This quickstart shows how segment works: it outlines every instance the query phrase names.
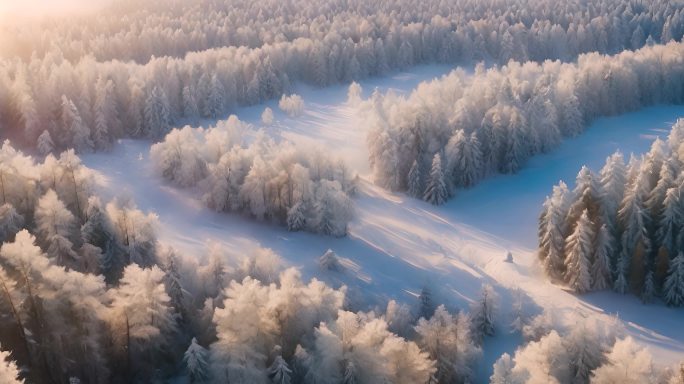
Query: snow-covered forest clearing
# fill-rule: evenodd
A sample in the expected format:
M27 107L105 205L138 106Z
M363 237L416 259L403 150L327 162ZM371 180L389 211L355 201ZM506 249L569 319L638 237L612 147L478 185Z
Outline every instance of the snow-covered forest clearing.
M61 8L34 14L27 5L0 8L0 215L0 382L15 383L516 383L684 383L684 143L684 2L474 0L375 2L326 0L306 1L134 0L86 2L65 0Z

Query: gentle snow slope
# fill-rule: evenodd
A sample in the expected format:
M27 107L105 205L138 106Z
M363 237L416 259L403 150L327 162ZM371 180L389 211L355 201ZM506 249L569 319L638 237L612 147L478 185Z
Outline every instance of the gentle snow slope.
M356 213L347 238L338 239L303 233L290 233L278 226L254 221L238 215L212 213L194 199L191 191L183 191L167 185L154 175L148 162L149 142L125 140L112 153L83 156L85 164L101 173L105 190L112 195L130 194L141 209L157 212L161 221L160 238L180 250L202 257L208 242L215 242L238 251L257 245L272 248L290 264L301 268L305 276L320 278L330 283L350 285L350 300L361 302L369 296L371 304L391 297L410 302L424 284L431 286L439 299L452 307L465 308L476 297L482 283L493 283L502 297L499 336L487 342L483 361L478 371L478 382L487 379L494 360L503 352L511 352L520 340L508 334L510 288L521 287L540 307L553 308L560 319L571 319L570 313L580 312L589 315L617 314L625 323L627 332L648 346L660 362L671 363L684 358L684 311L657 304L643 305L636 298L605 292L578 297L548 283L537 271L535 256L537 216L544 197L561 178L572 186L575 174L583 163L597 170L609 154L620 148L624 154L645 152L656 135L664 136L675 118L684 114L684 107L656 107L623 116L599 120L581 137L567 141L552 153L533 158L518 175L494 176L471 189L458 192L458 196L443 206L435 207L400 194L393 194L364 181L356 201ZM344 104L346 90L343 86L323 90L301 89L306 105L305 115L296 119L287 118L270 102L278 121L267 132L310 145L321 145L341 155L362 175L367 172L363 118ZM444 68L422 67L411 73L362 83L366 96L376 86L407 91L418 82L444 72ZM329 247L344 259L347 269L343 274L319 271L316 261ZM257 123L264 106L243 109L238 114L242 120ZM511 249L515 263L504 263L505 252Z

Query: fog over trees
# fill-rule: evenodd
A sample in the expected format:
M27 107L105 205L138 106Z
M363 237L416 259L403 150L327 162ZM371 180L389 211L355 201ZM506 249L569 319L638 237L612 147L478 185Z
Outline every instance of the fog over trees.
M3 137L45 148L49 133L54 148L84 151L107 149L114 138L127 137L162 138L176 121L224 116L235 107L281 97L293 82L301 81L323 86L378 75L426 62L467 63L484 60L505 65L511 59L521 61L572 60L584 52L612 53L656 43L680 40L684 31L683 14L669 1L659 0L645 4L614 0L565 2L561 11L554 2L493 1L459 0L454 3L408 0L390 4L373 2L328 0L290 2L286 4L274 0L225 4L209 0L140 2L127 0L88 16L30 23L4 25L3 58L0 67L0 115L5 116Z
M403 191L434 204L446 202L441 184L445 184L448 196L458 195L458 189L470 187L491 174L517 172L531 156L552 150L565 138L581 134L589 123L598 117L623 113L657 103L682 103L684 99L684 45L676 43L646 47L634 52L628 51L612 56L606 56L593 53L580 56L576 64L556 61L518 63L512 61L500 68L477 67L472 75L459 68L443 78L422 84L407 97L390 91L385 95L375 92L360 108L372 116L372 127L366 139L375 182L389 189ZM435 169L437 160L442 170Z

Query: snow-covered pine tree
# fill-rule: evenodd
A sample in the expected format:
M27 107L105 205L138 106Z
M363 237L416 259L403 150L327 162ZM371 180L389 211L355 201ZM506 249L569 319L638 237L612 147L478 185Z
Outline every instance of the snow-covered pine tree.
M446 202L448 195L446 184L445 184L441 158L438 153L434 155L427 185L423 197L424 200L434 205L440 205Z
M493 372L490 378L490 384L513 384L517 383L513 371L514 364L511 357L508 353L504 353L493 365Z
M645 207L648 209L653 220L656 223L660 221L665 198L666 198L667 190L675 186L676 171L671 163L667 160L663 160L657 181L655 187L651 190L648 198L645 203Z
M6 203L1 205L0 206L0 244L8 241L12 241L17 232L23 227L25 222L24 217L17 212L13 205Z
M591 290L603 290L609 288L611 285L613 268L612 267L611 260L613 260L613 254L615 251L615 244L611 233L606 224L602 224L596 237L591 267Z
M566 247L565 251L567 256L565 263L566 268L565 275L565 279L568 285L574 290L579 293L587 292L591 290L591 274L590 270L592 261L592 246L594 242L594 237L593 224L589 218L588 210L586 208L581 214L573 232L566 240Z
M422 183L421 171L418 163L415 159L409 171L408 178L408 187L407 192L409 196L416 198L420 198L424 189Z
M273 384L290 384L291 382L292 371L287 363L282 356L282 350L280 346L276 345L274 348L275 357L273 362L268 369L268 376Z
M321 269L326 271L341 272L345 269L340 263L339 259L335 253L335 252L329 249L319 258L319 265Z
M190 384L203 384L210 383L208 357L208 351L198 343L196 338L193 337L190 345L184 354L183 359Z
M656 286L654 273L651 265L646 272L644 277L644 281L640 297L644 303L648 303L652 301L656 294Z
M287 216L287 226L288 230L294 232L302 230L306 228L306 221L305 202L299 201L292 206L288 211Z
M470 330L471 325L467 315L463 314L456 316L451 315L441 304L429 320L425 318L420 318L415 328L418 337L417 341L423 351L427 352L432 360L436 361L436 370L433 377L438 381L429 381L435 383L470 382L473 374L472 367L474 360L481 352L480 348L476 346L471 337Z
M662 210L656 232L656 241L659 246L658 253L656 257L655 277L658 282L663 283L667 271L670 259L677 254L677 239L681 224L684 217L682 213L680 193L678 188L669 188L666 193L663 203Z
M90 129L84 123L77 107L70 99L63 94L62 99L61 121L63 132L67 133L68 145L73 147L77 152L87 152L93 150L93 144L90 138Z
M684 253L680 252L675 258L671 260L666 280L663 286L663 300L670 306L684 306Z
M100 77L97 82L95 88L96 93L94 106L95 122L94 129L92 133L95 148L99 150L106 150L110 148L113 139L120 129L119 125L114 92L114 84L111 80Z
M346 362L344 372L342 384L358 384L356 368L354 364L354 363L350 360Z
M218 78L216 74L214 74L211 79L208 97L204 104L204 112L205 116L215 119L223 112L224 106L224 92L225 94L224 86Z
M516 173L522 167L528 156L528 151L525 142L525 128L527 125L524 117L520 111L515 110L510 114L509 130L505 140L505 146L501 155L501 161L499 164L499 170L503 173Z
M268 107L266 107L263 112L261 116L261 120L264 125L269 126L273 125L274 121L274 115L272 109Z
M600 210L599 206L600 200L600 187L593 172L587 167L583 165L576 178L576 185L573 191L573 197L575 200L569 208L568 217L568 228L574 228L577 221L582 213L586 210L590 221L595 224L600 221Z
M619 267L618 272L625 274L624 278L632 289L636 292L642 292L646 273L653 266L648 262L651 249L651 244L648 229L650 222L648 211L644 206L645 189L648 188L648 174L643 171L639 171L626 193L618 214L618 220L622 229L621 248L622 249L618 262Z
M48 255L56 260L57 264L73 268L77 265L79 258L73 248L73 244L71 240L75 238L76 230L76 219L53 190L48 190L43 197L41 197L36 208L35 217L39 235L42 241L46 245Z
M498 295L490 284L486 284L482 286L478 300L474 302L471 308L472 326L474 331L474 335L481 340L485 336L493 336L495 333L495 327L494 320L498 305Z
M566 185L561 181L558 186L554 186L552 195L546 203L545 201L546 211L544 216L545 228L540 228L542 234L541 241L541 256L544 256L543 261L544 270L548 276L555 280L562 280L565 270L565 239L568 228L566 220L568 213L569 205L571 194Z
M624 294L628 292L629 288L628 273L629 275L629 262L630 258L627 254L624 248L620 252L616 263L615 270L615 276L613 286L613 288L616 292Z
M46 156L54 151L55 145L50 134L48 130L44 130L38 137L36 145L38 150L41 154Z
M197 97L197 93L194 87L188 86L184 86L182 91L183 111L183 116L186 118L191 119L191 121L196 122L196 120L199 115L199 107Z
M601 206L602 210L601 215L604 221L609 224L609 228L614 234L617 228L617 214L620 203L624 197L626 181L626 167L624 163L623 155L618 151L607 158L604 167L600 170L599 179L601 195Z
M84 243L87 243L99 248L101 252L101 258L99 261L99 270L104 276L107 283L112 284L116 283L121 275L124 267L124 261L122 257L122 249L116 238L116 236L110 220L97 197L91 197L88 201L88 207L86 213L87 219L81 228L81 238Z
M143 136L157 139L161 138L168 133L172 121L171 112L167 96L163 89L155 85L145 101L144 111L145 125L144 123L145 130Z
M446 156L449 170L448 175L449 183L457 187L469 187L475 184L481 178L483 160L479 142L475 133L471 134L470 136L466 135L464 131L460 130L452 136L446 147Z
M592 374L592 384L638 383L644 383L651 382L656 376L656 370L651 357L647 350L639 346L630 336L625 339L616 341L611 351L606 354L606 363L594 370Z
M151 349L159 348L167 343L171 334L177 329L171 306L171 300L166 292L163 282L165 273L158 267L142 268L136 264L130 264L125 269L119 286L110 290L112 301L111 305L112 313L112 326L122 343L122 349L128 354L127 358L133 366L128 368L134 370L152 362L148 360L151 356L145 352Z
M175 310L177 316L180 317L179 321L184 321L186 322L190 320L187 298L189 294L183 287L181 279L181 274L179 268L179 259L174 250L170 247L165 250L164 281L166 290L170 298L170 304Z
M524 293L520 288L516 288L512 293L513 297L512 310L511 332L519 332L521 333L526 323L526 318L524 306L526 297Z
M564 342L570 358L570 374L574 383L590 383L591 372L604 362L603 348L600 335L584 323L580 323L573 328L569 335L565 337Z
M433 314L435 309L435 305L433 301L431 289L427 286L423 286L421 290L420 294L418 298L418 317L427 319L431 318Z

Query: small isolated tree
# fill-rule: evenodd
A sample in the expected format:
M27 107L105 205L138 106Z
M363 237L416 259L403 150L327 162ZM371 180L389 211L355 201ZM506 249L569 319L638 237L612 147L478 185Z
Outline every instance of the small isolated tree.
M291 117L296 117L301 116L304 110L304 102L300 95L293 94L289 96L283 95L279 102L279 108L286 113Z
M320 268L324 270L337 272L341 272L345 269L341 264L338 257L335 252L329 249L319 258L319 264Z
M490 284L484 284L480 292L480 296L477 302L474 303L471 309L472 313L472 323L475 334L480 339L485 336L493 336L495 332L494 317L498 304L498 295Z
M190 384L198 384L209 383L208 351L198 343L196 338L193 337L190 345L184 354L183 361L184 362Z
M439 154L434 155L426 189L423 195L424 200L434 205L440 205L446 202L448 195L447 188L444 179L441 158Z
M513 293L512 313L511 330L513 332L522 332L526 322L525 316L525 311L524 306L526 297L523 291L518 287Z
M353 106L355 106L359 104L362 100L361 96L362 92L362 88L357 82L353 82L350 85L348 89L347 98L347 103Z
M268 107L266 107L261 116L261 120L263 124L267 126L271 126L274 122L274 115L272 109Z
M423 286L423 287L418 298L418 306L419 304L418 313L418 317L421 317L427 319L431 318L433 314L435 309L435 305L432 297L432 293L431 289L427 286Z

